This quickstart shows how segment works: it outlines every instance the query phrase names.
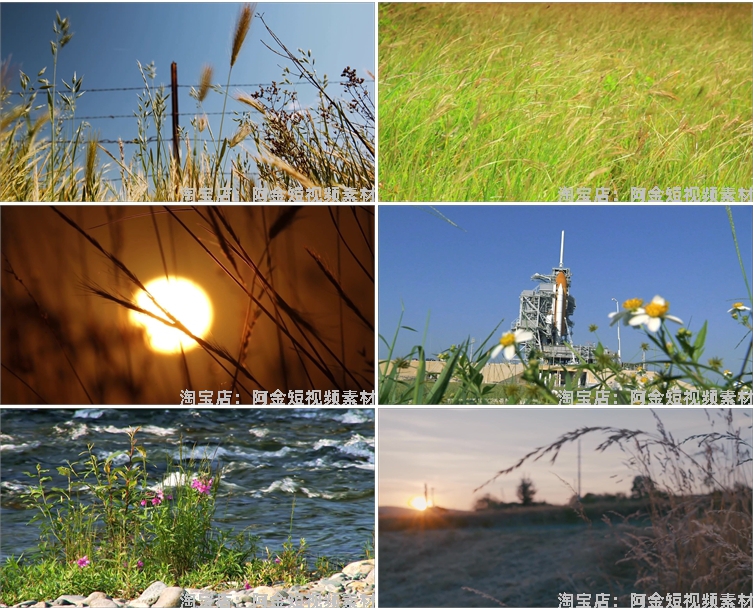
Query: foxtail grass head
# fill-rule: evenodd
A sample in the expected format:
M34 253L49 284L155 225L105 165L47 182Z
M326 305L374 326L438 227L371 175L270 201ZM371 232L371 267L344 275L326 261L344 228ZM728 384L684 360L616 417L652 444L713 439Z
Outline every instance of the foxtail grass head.
M203 102L208 94L211 84L213 73L213 67L207 64L202 67L202 72L201 72L198 96L197 98L200 103Z
M255 2L254 4L245 4L241 10L237 21L233 39L230 67L232 68L236 61L250 27L253 16L253 12L256 6Z
M94 136L88 140L86 150L85 174L86 182L91 183L94 181L95 177L94 173L96 168L96 161L98 145L98 139Z

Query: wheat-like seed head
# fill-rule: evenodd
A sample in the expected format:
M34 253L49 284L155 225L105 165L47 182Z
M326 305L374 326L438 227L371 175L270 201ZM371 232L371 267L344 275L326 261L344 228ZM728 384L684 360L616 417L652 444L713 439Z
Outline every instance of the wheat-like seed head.
M198 100L199 102L203 102L207 95L211 86L211 82L213 74L213 70L212 66L207 64L203 66L200 78L200 83L199 87Z
M93 137L87 142L85 168L85 176L86 184L93 184L95 180L95 175L94 175L96 163L96 160L98 145L97 137Z
M230 148L234 147L244 140L253 130L252 126L248 124L242 124L230 140L228 144Z
M233 39L230 67L232 68L234 65L250 27L253 16L253 8L256 5L245 4L241 10L237 22Z
M236 95L236 100L249 105L261 113L266 117L266 109L264 105L256 99L247 94L243 92L238 92Z

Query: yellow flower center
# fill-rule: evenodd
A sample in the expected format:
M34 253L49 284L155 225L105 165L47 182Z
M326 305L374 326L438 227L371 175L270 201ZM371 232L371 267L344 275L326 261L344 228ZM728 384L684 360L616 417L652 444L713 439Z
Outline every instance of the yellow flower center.
M623 303L623 307L628 310L634 311L641 307L643 303L643 300L639 298L633 298L627 300Z
M742 302L735 302L737 303L733 304L733 308L736 309L740 310L744 308L744 306Z
M669 308L669 302L665 302L664 304L660 304L652 302L645 306L645 311L648 316L653 317L663 317L667 312Z
M513 333L508 333L504 335L503 335L501 339L500 340L500 344L505 347L507 347L515 344L515 337Z

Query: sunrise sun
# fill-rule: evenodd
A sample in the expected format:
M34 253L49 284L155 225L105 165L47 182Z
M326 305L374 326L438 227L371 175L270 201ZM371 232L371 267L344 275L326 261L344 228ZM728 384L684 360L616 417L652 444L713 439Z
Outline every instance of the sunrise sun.
M196 336L203 338L207 333L212 323L212 306L206 293L196 283L183 278L171 277L156 279L146 284L146 288L160 305L183 324ZM195 348L197 343L180 330L169 327L157 320L131 310L129 314L132 324L145 327L150 347L158 352L167 353L179 353L182 345L184 351ZM167 320L165 316L143 290L136 295L136 303L139 307Z
M415 496L408 502L412 507L420 511L424 511L428 506L425 498L420 496Z

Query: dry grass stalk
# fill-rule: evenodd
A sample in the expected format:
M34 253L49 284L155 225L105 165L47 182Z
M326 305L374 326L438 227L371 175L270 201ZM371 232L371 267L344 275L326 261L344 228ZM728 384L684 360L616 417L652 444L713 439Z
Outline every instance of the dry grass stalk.
M551 444L534 450L478 488L483 487L501 475L509 474L529 460L536 461L549 454L553 463L562 447L589 433L598 432L608 436L596 449L600 452L614 445L631 454L630 465L646 479L645 492L649 499L649 534L635 532L627 535L628 551L622 562L635 563L639 574L635 585L649 593L663 592L738 593L749 592L753 583L753 525L753 491L751 487L752 444L749 425L744 436L741 428L733 428L733 410L718 410L715 418L706 413L712 428L720 421L727 426L723 432L713 431L677 440L667 431L658 415L654 413L657 433L611 427L585 427L565 434Z
M335 287L342 300L366 325L369 329L373 330L374 326L345 293L341 284L324 262L319 254L306 247L306 250L322 271L331 284Z
M40 317L44 320L45 324L53 335L59 347L70 367L81 388L92 405L94 402L83 381L77 371L75 366L71 360L61 337L48 320L48 316L39 303L20 277L16 273L7 257L3 253L3 257L11 274L13 275L14 279L20 283L37 309Z
M269 165L279 169L292 178L297 181L305 188L315 188L317 185L304 175L286 162L280 158L279 158L270 153L265 157L258 159L259 163Z

